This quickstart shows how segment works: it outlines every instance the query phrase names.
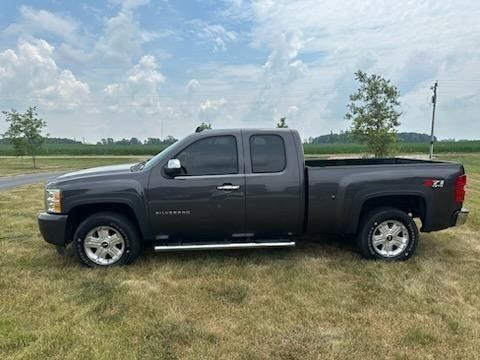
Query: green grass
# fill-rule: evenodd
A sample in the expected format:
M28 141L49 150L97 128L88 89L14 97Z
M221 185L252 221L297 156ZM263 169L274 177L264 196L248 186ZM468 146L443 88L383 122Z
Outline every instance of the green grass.
M75 258L60 256L39 236L35 216L43 208L42 185L31 185L0 193L0 359L208 359L212 358L235 359L351 359L366 358L399 359L424 358L477 359L480 347L480 195L480 156L470 154L448 155L449 160L463 160L469 175L466 206L473 212L466 226L435 233L422 234L417 254L407 262L389 263L362 260L347 244L321 238L319 244L308 242L290 250L266 250L153 254L149 250L132 266L109 269L84 269Z
M150 156L156 154L166 148L162 145L97 145L75 144L45 144L40 151L39 155L47 155L51 156L62 155L137 155ZM366 147L358 144L307 144L304 151L308 154L323 154L346 153L362 153L366 152ZM480 141L460 141L456 142L439 142L435 144L435 153L447 153L454 152L473 153L480 152ZM429 147L429 143L397 143L397 151L400 153L428 153ZM0 156L11 156L16 155L12 145L0 144Z

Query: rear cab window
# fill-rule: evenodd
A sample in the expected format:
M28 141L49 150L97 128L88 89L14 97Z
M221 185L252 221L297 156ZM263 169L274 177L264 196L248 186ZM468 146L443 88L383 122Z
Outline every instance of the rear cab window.
M250 144L250 150L252 170L253 173L269 173L282 172L286 166L286 157L285 144L283 139L281 136L273 134L257 134L255 135L251 135L249 140Z

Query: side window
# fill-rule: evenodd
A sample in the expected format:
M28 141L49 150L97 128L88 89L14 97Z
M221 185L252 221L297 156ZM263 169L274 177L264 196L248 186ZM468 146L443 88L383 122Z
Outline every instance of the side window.
M264 173L279 172L284 170L286 165L286 160L285 145L283 139L277 135L252 135L250 138L250 148L252 167L252 172L257 173Z
M234 136L216 136L199 140L189 146L175 157L180 160L182 167L182 175L198 176L201 175L213 175L234 174L238 173L238 163L237 144Z

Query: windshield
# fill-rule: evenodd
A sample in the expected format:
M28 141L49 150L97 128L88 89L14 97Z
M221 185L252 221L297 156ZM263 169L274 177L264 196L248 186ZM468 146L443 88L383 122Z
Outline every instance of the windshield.
M182 141L176 141L176 142L170 145L161 151L156 155L147 161L144 166L143 169L149 169L151 168L160 161L162 161L165 156L165 154L176 148L181 142Z

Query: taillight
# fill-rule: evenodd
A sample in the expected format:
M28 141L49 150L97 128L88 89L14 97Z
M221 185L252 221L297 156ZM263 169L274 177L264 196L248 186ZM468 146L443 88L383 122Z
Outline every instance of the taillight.
M465 197L465 187L467 180L467 178L465 174L460 176L459 175L456 179L455 188L455 202L457 203L461 203L464 201Z

